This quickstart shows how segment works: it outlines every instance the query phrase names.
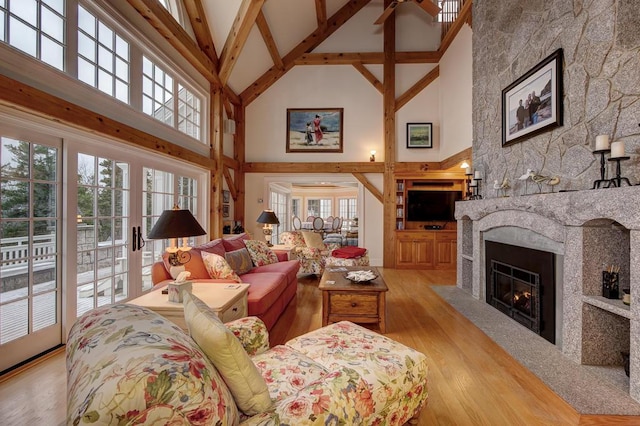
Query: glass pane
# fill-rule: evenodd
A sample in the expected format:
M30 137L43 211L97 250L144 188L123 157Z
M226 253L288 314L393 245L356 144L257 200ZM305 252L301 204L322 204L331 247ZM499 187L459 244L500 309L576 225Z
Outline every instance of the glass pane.
M110 244L113 240L113 228L112 219L98 219L98 244L105 243Z
M121 38L120 36L116 35L116 48L115 52L116 52L118 56L127 60L129 59L129 46L128 42Z
M78 251L77 260L77 283L80 284L91 282L94 278L95 264L95 252L91 250L87 251ZM91 246L90 241L85 239L86 237L92 238L92 232L79 232L78 238L79 248L83 246Z
M29 165L30 161L29 144L24 142L4 137L1 140L1 153L0 151L1 167L0 172L3 177L29 178Z
M94 308L94 287L93 283L89 283L82 286L78 286L77 303L77 315L79 316L88 311Z
M129 96L128 85L124 83L119 80L116 80L115 95L116 98L121 101L128 104L129 102Z
M56 203L57 193L56 195L57 188L55 184L35 183L33 184L34 196L34 200L33 213L34 217L56 217Z
M145 96L143 96L143 112L149 115L153 115L153 103L151 99Z
M44 62L64 72L64 50L63 46L52 40L42 35L41 42L41 50L40 59Z
M95 216L94 206L95 206L96 195L96 190L93 188L82 187L78 187L78 209L77 214L81 216L79 218L85 225L88 224L94 223L86 220Z
M112 276L114 273L114 258L113 254L114 252L113 248L106 248L97 250L98 262L98 279Z
M128 297L128 278L126 274L120 274L115 276L115 301L120 301Z
M78 38L78 53L93 62L97 61L96 60L96 55L95 51L96 49L96 45L95 41L87 36L83 33L79 31Z
M4 344L28 334L28 302L26 299L5 305L0 305L0 344Z
M127 163L115 162L114 177L115 180L112 185L113 187L118 188L126 189L129 187L128 182L128 171L129 167Z
M57 149L41 145L34 144L33 173L33 179L43 180L56 181Z
M37 34L34 29L24 24L20 21L12 17L10 19L10 44L20 50L34 57L37 57Z
M102 68L111 73L115 72L114 71L114 57L112 52L106 49L102 46L98 46L98 65Z
M3 218L27 218L29 214L29 207L30 203L29 192L29 183L24 181L8 180L3 179L0 183L0 205L2 205L2 214Z
M34 26L37 26L37 4L35 0L20 0L18 1L12 1L10 5L10 12L14 15L19 17L28 23Z
M11 253L5 260L13 260L28 257L28 249L25 242L28 238L29 234L29 223L26 221L2 221L0 224L0 236L3 240L2 245L3 248L11 247ZM13 241L7 241L4 239L16 239Z
M81 6L78 6L78 25L80 29L81 29L92 37L96 39L96 19L85 9Z
M114 50L114 32L101 22L98 20L98 38L99 42L110 50Z
M100 189L98 193L98 216L112 216L112 207L113 203L112 198L112 191L109 189Z
M56 254L57 250L56 236L58 227L56 220L34 220L33 232L34 256L43 256Z
M113 277L109 277L98 281L98 297L97 306L102 306L107 305L112 303L111 296L113 292L113 288L114 286L113 281L114 281Z
M56 40L62 44L64 40L64 21L60 16L56 14L46 7L41 7L41 31L42 31Z
M46 4L53 9L58 13L61 15L64 15L64 0L40 0L45 4Z
M6 14L4 11L0 11L0 41L5 42L6 42L5 31L5 24Z
M153 73L153 63L147 58L143 56L143 74L147 76L152 77Z
M43 293L52 290L56 288L56 258L52 256L50 257L41 257L35 258L33 263L34 269L34 277L33 294Z
M125 210L125 206L126 200L128 196L128 191L118 190L113 190L114 201L113 199L114 207L113 211L114 216L119 217L126 216L127 212Z
M113 232L114 239L116 243L123 243L125 240L125 232L126 234L125 224L128 222L124 219L119 219L121 218L117 219L114 219L113 224L114 227Z
M128 63L124 61L118 57L116 57L116 66L115 73L117 77L125 82L128 82L129 76L129 70Z
M145 76L143 78L143 93L149 96L153 95L153 85L152 81L149 77Z
M113 97L113 76L107 73L101 69L98 69L98 86L99 90Z
M96 67L90 63L79 57L78 70L78 79L96 88Z
M50 292L33 297L33 332L55 324L57 321L57 309L56 292Z

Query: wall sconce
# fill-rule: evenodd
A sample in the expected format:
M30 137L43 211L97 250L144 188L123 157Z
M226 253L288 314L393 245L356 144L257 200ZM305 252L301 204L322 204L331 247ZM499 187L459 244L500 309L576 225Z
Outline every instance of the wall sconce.
M375 162L375 158L376 150L371 150L370 153L370 162Z
M263 224L263 233L268 246L272 246L271 240L273 228L273 224L278 225L280 224L278 218L272 210L264 210L260 215L258 219L257 218L257 223Z
M188 253L192 247L188 246L188 238L192 236L197 236L206 234L206 232L200 225L190 211L185 209L179 209L177 205L171 210L165 210L148 234L148 239L170 239L170 246L165 249L169 254L168 261L171 267L169 272L174 279L185 269L183 265L188 263L192 256ZM178 247L178 238L182 238L182 246Z

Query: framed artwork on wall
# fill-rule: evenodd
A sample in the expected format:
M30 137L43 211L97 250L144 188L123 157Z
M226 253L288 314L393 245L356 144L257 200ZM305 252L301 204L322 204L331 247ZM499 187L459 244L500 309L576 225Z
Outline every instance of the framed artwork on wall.
M222 192L223 198L223 203L229 203L230 201L230 192L227 190L223 190L223 194Z
M287 153L303 152L320 152L343 153L343 108L305 109L296 109L287 109L286 150Z
M228 204L224 204L222 207L222 214L224 218L225 218L229 217L230 213L230 207Z
M432 131L432 123L407 123L406 148L433 148Z
M502 91L502 146L507 146L526 139L534 135L561 125L563 120L562 95L562 70L563 54L562 49L558 49Z

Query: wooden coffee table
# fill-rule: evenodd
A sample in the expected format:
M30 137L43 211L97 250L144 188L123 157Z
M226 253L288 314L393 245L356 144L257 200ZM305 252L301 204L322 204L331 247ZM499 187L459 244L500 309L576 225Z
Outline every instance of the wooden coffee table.
M320 280L319 288L322 292L323 305L322 312L323 320L321 325L325 326L331 323L346 320L356 323L377 323L382 334L386 332L386 303L385 296L388 289L381 275L375 267L363 266L327 266ZM361 270L370 270L379 276L368 283L358 284L353 283L345 278L345 274L349 271L358 271Z

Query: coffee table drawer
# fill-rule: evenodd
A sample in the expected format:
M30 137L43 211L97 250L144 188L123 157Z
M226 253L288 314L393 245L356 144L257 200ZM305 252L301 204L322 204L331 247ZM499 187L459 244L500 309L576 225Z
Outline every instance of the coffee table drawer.
M246 297L241 297L232 305L227 309L222 312L218 313L218 315L222 322L228 322L248 316L247 315L247 301Z
M355 294L351 292L345 293L337 292L333 292L330 294L329 309L330 314L349 315L377 315L378 311L378 296L376 293L368 294L359 293Z

